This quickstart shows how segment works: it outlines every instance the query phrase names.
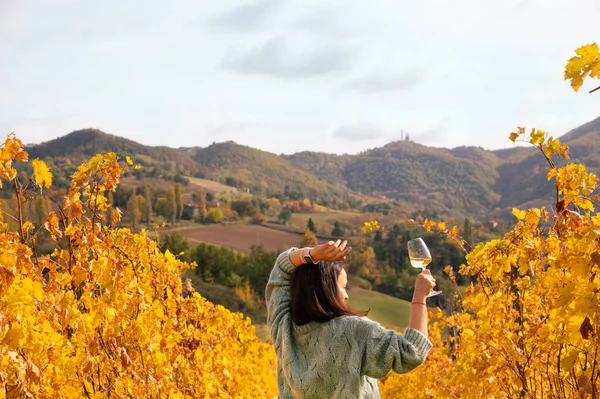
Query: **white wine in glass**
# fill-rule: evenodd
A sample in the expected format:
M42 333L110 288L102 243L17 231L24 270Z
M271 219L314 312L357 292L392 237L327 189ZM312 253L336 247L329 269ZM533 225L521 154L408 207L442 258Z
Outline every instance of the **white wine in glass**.
M413 239L408 242L408 252L410 261L412 266L419 269L425 270L427 265L431 262L432 258L430 254L429 250L424 241L420 238ZM432 297L438 295L442 293L442 291L436 291L432 290L428 296L428 297Z

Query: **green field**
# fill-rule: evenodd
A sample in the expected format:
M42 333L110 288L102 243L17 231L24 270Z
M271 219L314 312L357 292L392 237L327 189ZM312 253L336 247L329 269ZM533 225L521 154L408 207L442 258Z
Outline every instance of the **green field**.
M388 295L373 291L356 288L352 288L349 293L349 305L358 310L362 310L371 309L367 317L378 322L386 328L395 330L401 332L408 326L411 306L409 302ZM265 324L260 324L256 326L256 334L261 340L266 342L270 340L268 328Z
M378 322L387 328L399 331L403 331L408 325L410 314L410 302L403 300L384 294L374 291L367 290L356 287L349 290L349 305L360 310L370 309L368 316L371 319Z

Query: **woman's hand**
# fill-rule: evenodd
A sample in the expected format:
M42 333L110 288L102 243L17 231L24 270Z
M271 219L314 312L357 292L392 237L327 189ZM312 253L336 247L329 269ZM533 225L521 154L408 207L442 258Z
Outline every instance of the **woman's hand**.
M415 288L413 296L413 301L425 302L426 299L430 292L433 288L435 286L436 282L434 278L431 274L430 270L424 269L417 277L415 283Z
M351 251L352 247L346 247L347 243L347 240L342 241L338 239L336 242L332 241L319 245L315 247L310 250L310 254L314 261L341 261L346 259L346 255Z

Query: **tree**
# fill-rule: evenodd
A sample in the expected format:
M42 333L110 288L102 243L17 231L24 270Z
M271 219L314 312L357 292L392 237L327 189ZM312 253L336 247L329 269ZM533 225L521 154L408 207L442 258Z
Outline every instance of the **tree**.
M232 210L236 211L240 217L244 217L251 216L257 211L256 209L250 200L244 199L246 200L240 200L232 201L230 206Z
M341 237L344 235L344 231L341 225L338 221L335 221L331 234L332 236L337 237Z
M171 223L173 226L176 216L177 218L177 212L178 208L175 192L175 191L172 187L168 192L167 197L167 201L166 214L164 215Z
M205 219L208 223L212 223L217 224L222 222L224 218L224 216L223 211L219 208L209 208L209 209L206 215Z
M47 197L42 195L38 195L35 201L35 219L34 219L36 227L41 227L45 221L50 208Z
M317 234L317 229L312 219L313 218L309 218L307 224L307 229L311 231L313 234Z
M183 198L182 185L181 183L177 183L175 184L174 193L176 205L176 218L180 220L183 212Z
M279 216L278 218L282 225L283 224L287 224L290 220L292 216L292 214L291 210L287 208L283 208L279 214Z
M225 184L229 186L239 188L239 184L237 179L231 176L227 176L225 179Z
M144 205L144 197L137 195L133 193L127 203L127 213L131 219L132 226L135 228L140 219L142 215L142 208Z
M150 228L153 213L151 188L149 186L145 186L144 189L144 203L143 216L145 219L147 223L148 228Z
M210 192L205 192L205 198L207 202L210 202L214 200L215 198L214 194Z
M265 201L267 202L268 210L271 215L277 215L281 210L281 204L278 198L269 198Z
M300 243L300 247L313 247L318 245L318 242L316 237L314 233L307 228L304 233L304 234Z
M190 245L188 241L182 236L178 233L175 232L170 234L165 235L162 241L161 247L160 247L163 252L167 250L174 254L179 254L183 253L182 259L190 262Z
M200 221L204 221L204 219L206 215L206 196L204 191L201 187L197 193L197 203L199 211L198 216L198 217Z
M464 222L463 231L463 237L470 248L472 248L474 243L474 240L472 228L472 224L469 218L465 218Z
M252 216L251 223L256 224L261 224L265 222L266 220L265 216L261 213L259 212L257 212Z
M167 198L165 196L161 196L157 198L156 203L154 207L159 215L167 219L167 215L169 214Z
M377 263L376 260L376 256L373 247L369 246L362 251L358 252L352 251L348 254L347 267L348 273L349 273L363 277L372 278L376 277L375 272Z

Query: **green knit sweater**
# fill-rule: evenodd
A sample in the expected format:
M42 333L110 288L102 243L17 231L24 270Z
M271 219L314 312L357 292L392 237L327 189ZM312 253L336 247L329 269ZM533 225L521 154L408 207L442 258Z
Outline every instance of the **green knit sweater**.
M291 302L290 280L295 268L288 257L293 248L280 254L270 275L266 290L270 334L275 348L278 361L278 376L279 398L313 398L324 399L379 398L377 379L383 378L391 370L397 373L406 373L422 364L432 346L431 342L421 333L415 329L407 328L404 336L393 331L384 329L381 325L365 317L351 316L338 317L323 323L312 322L302 326L297 326L293 323L290 310Z

